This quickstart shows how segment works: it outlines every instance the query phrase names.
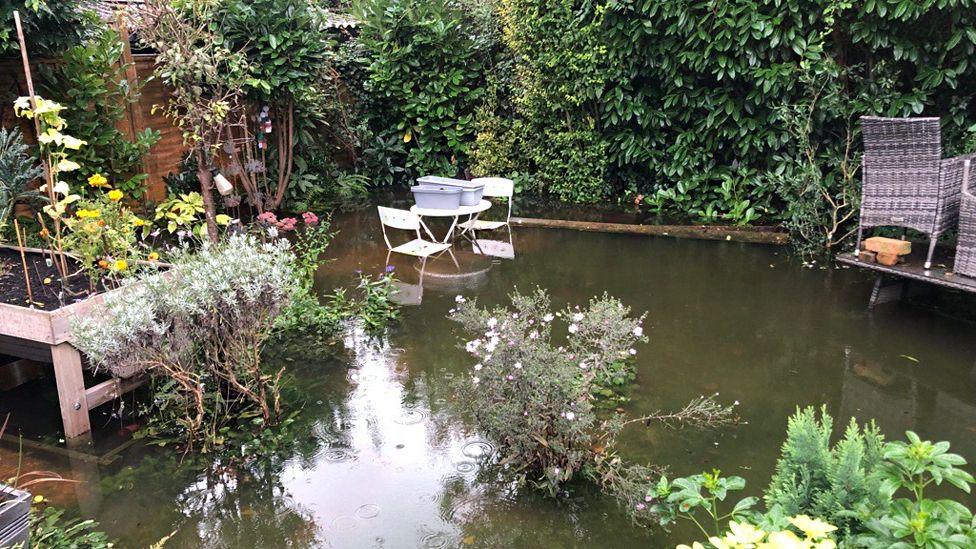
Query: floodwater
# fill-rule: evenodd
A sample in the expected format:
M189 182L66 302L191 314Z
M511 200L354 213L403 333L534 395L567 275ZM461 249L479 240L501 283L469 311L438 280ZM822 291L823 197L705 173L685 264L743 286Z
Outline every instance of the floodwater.
M497 482L483 462L494 451L453 409L451 384L471 367L471 359L459 348L456 328L445 316L459 293L487 304L501 303L512 289L548 288L556 304L581 303L607 290L637 311L647 311L650 342L637 350L638 384L624 408L629 415L680 406L697 395L718 393L723 402L739 401L743 425L715 431L672 431L634 426L622 435L620 453L630 460L667 465L675 476L715 469L747 478L747 494L758 494L768 481L790 414L799 406L825 404L841 425L850 417L876 420L891 439L912 428L924 437L951 440L954 449L972 461L976 454L976 325L937 312L971 308L976 302L965 296L943 292L923 303L884 305L872 313L865 310L872 279L853 270L805 266L778 247L514 227L513 231L481 232L479 247L460 239L454 248L457 266L447 254L424 265L405 256L391 259L403 285L403 320L383 339L372 339L354 331L346 335L347 351L333 355L312 347L268 352L268 359L287 365L302 403L296 438L286 458L260 467L199 469L167 449L131 447L110 465L101 466L27 449L27 464L58 470L85 483L41 488L51 501L96 521L125 548L145 547L172 533L166 548L249 547L666 547L695 538L691 530L649 531L632 526L615 504L584 485L572 487L568 496L553 500ZM316 281L325 293L352 280L354 271L381 272L388 260L374 209L337 215L336 226L340 232ZM110 446L126 428L106 413L95 434L101 446ZM32 413L57 413L49 395ZM37 421L44 425L57 424L56 416ZM41 391L49 381L25 387Z

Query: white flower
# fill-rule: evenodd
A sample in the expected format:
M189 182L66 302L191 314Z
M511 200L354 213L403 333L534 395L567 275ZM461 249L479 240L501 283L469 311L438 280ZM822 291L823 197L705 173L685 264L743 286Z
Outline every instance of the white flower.
M483 368L483 365L479 363L474 366L474 370L479 371Z
M466 299L461 295L457 295L455 299L456 303L460 304L466 302Z
M482 343L480 339L476 339L466 343L466 351L473 354L476 353L481 344Z
M575 322L579 322L583 320L584 316L582 313L576 313L572 315L572 320Z
M574 334L578 332L579 328L577 324L570 324L568 328L569 333Z
M567 412L565 415L566 419L571 421L575 419L575 413L571 412Z
M520 369L522 368L522 364L521 362L517 362L512 366L516 369Z
M472 381L474 384L478 384L480 382L480 378L476 376L474 377L472 377Z
M497 336L493 336L488 342L485 347L485 351L488 353L492 353L497 346L499 342L499 338Z
M534 330L529 334L529 338L533 340L537 339L539 336L539 332Z
M632 348L631 347L628 351L629 354L632 355L632 356L637 354L637 353L636 349Z
M543 322L550 322L554 319L554 315L550 313L545 315L542 317Z
M580 362L579 365L580 368L585 370L586 368L587 370L588 366L585 362Z
M643 334L643 328L640 326L638 326L633 329L633 335L637 337L641 337Z
M494 328L497 324L497 319L493 317L489 318L487 322L487 326L490 328Z

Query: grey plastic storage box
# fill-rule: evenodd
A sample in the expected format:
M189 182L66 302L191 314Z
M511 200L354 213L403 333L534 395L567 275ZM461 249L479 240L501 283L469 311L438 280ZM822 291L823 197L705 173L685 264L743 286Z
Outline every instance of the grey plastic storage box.
M0 547L15 547L22 543L22 547L29 547L29 513L31 502L31 493L11 488L0 483Z
M431 209L456 210L460 207L461 199L461 189L452 187L437 185L422 184L411 187L416 205L420 208Z
M446 186L460 188L462 191L460 204L463 206L474 206L478 205L482 198L484 188L484 184L476 182L452 178L433 176L425 176L418 179L417 183L423 185L429 185Z

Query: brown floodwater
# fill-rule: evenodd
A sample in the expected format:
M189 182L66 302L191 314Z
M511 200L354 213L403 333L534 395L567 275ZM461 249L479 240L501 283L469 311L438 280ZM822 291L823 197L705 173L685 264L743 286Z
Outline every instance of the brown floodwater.
M425 264L406 257L392 257L406 302L400 322L383 338L370 338L353 329L345 336L347 351L333 354L310 343L268 353L268 360L286 364L294 381L291 392L302 402L296 436L284 458L247 470L215 467L204 470L179 460L171 450L133 446L111 465L99 466L27 449L30 465L57 470L84 483L40 489L48 498L82 516L94 518L124 547L144 547L172 533L167 547L554 547L666 547L695 538L691 530L651 531L632 526L617 505L581 484L556 501L500 482L484 462L494 449L454 411L452 382L472 367L446 315L459 293L487 304L503 303L511 289L547 288L557 305L582 303L605 290L638 311L647 311L650 342L637 350L638 381L624 410L630 415L679 406L698 395L718 393L723 402L739 401L743 425L705 432L632 427L623 434L619 452L629 460L667 465L675 476L716 469L748 479L746 494L759 494L768 482L791 413L799 406L825 405L841 426L851 417L876 420L890 439L911 428L927 438L951 440L955 452L976 460L976 325L944 313L974 308L976 299L943 291L921 302L885 305L870 313L866 307L872 279L863 273L816 264L806 265L779 247L514 227L512 231L482 232L480 247L460 239L454 247L457 265L446 254ZM351 283L357 270L379 273L387 264L387 254L374 209L337 214L335 225L339 232L316 279L323 293ZM57 424L49 381L1 395L5 401L30 403L38 425ZM109 447L125 434L124 422L104 413L94 436L99 446Z

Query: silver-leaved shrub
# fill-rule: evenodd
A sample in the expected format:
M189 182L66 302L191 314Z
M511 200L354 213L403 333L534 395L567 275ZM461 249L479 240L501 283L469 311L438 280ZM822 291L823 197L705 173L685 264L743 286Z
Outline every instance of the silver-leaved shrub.
M155 379L154 418L159 430L189 446L201 440L205 450L220 442L220 429L234 417L255 416L263 426L275 422L280 414L279 387L282 371L268 372L262 367L260 349L274 328L275 319L288 304L295 287L294 257L286 240L263 243L250 236L235 235L222 244L207 245L194 253L177 253L170 269L143 277L116 292L107 295L101 313L72 323L76 346L89 357L94 367L124 376L145 371Z

